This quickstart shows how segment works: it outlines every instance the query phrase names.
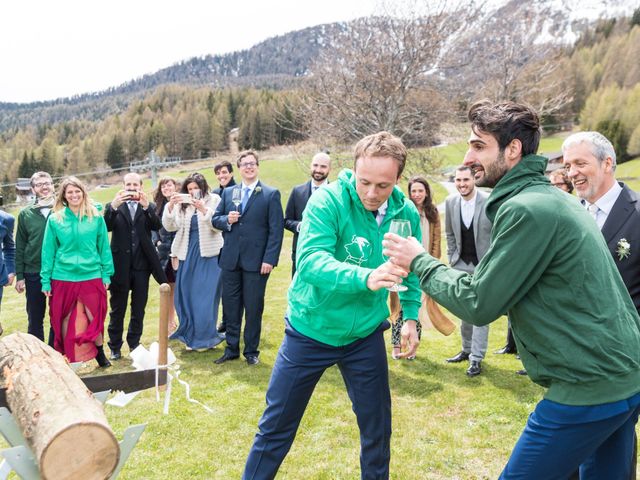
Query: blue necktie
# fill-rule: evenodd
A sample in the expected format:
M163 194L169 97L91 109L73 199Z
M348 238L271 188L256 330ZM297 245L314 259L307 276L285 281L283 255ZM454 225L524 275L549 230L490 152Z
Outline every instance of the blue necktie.
M244 213L246 205L247 205L249 198L250 187L245 187L243 190L243 196L241 205L242 207L242 212Z

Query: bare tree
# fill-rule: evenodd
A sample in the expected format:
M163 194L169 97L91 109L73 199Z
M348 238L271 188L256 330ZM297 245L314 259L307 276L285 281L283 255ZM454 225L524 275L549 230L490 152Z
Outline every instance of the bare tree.
M409 145L427 145L432 144L440 123L452 114L448 100L439 92L439 84L442 80L438 70L448 39L465 24L470 15L470 10L446 11L444 1L438 10L433 8L428 14L416 14L404 12L399 16L386 13L382 15L364 18L345 24L342 32L333 38L312 66L309 78L302 92L302 110L310 136L325 141L330 138L339 143L351 142L368 134L383 130L389 131L399 136Z

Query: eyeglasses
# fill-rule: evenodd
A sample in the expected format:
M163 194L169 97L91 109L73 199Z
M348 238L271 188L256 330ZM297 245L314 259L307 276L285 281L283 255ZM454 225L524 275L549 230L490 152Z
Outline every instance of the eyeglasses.
M240 168L252 168L257 166L257 162L243 162L245 163L240 163Z
M35 189L36 188L40 188L46 186L52 186L53 184L52 182L48 181L46 182L39 182L34 184Z

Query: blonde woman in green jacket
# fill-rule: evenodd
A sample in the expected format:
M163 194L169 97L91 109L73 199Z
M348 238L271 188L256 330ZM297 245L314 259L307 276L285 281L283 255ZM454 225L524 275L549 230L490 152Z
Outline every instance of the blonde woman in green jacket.
M103 351L104 320L107 312L107 291L114 269L105 222L89 198L84 184L75 177L67 177L61 184L52 213L48 219L43 241L41 278L43 292L49 299L51 323L54 333L54 348L65 355L72 362L96 359L100 367L111 366Z

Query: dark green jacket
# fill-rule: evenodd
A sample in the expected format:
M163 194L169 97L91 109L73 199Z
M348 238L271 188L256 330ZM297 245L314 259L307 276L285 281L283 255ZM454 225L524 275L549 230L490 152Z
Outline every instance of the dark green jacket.
M343 170L336 181L321 189L312 195L303 214L296 254L297 260L297 272L289 289L288 300L288 317L292 326L302 334L323 343L334 346L343 346L370 335L390 315L387 305L388 291L384 289L373 292L367 288L367 280L370 273L385 261L382 255L382 240L393 218L410 220L413 235L421 239L419 214L411 201L396 186L388 200L388 208L382 223L379 227L370 211L365 209L356 191L354 174L349 170ZM399 294L405 319L417 319L420 302L420 294L416 276L411 274L404 282L409 288Z
M21 210L18 216L18 224L15 241L16 245L16 272L17 280L24 280L24 273L40 273L41 267L41 252L47 218L41 214L40 208L35 205L30 205Z
M576 198L550 185L544 175L546 159L533 155L525 157L499 181L489 198L486 211L493 224L490 247L472 276L448 267L426 254L416 257L411 267L420 279L422 288L438 302L469 323L483 326L508 311L518 349L527 372L533 381L548 389L545 396L550 400L569 405L594 405L625 399L640 391L640 319L596 225Z

